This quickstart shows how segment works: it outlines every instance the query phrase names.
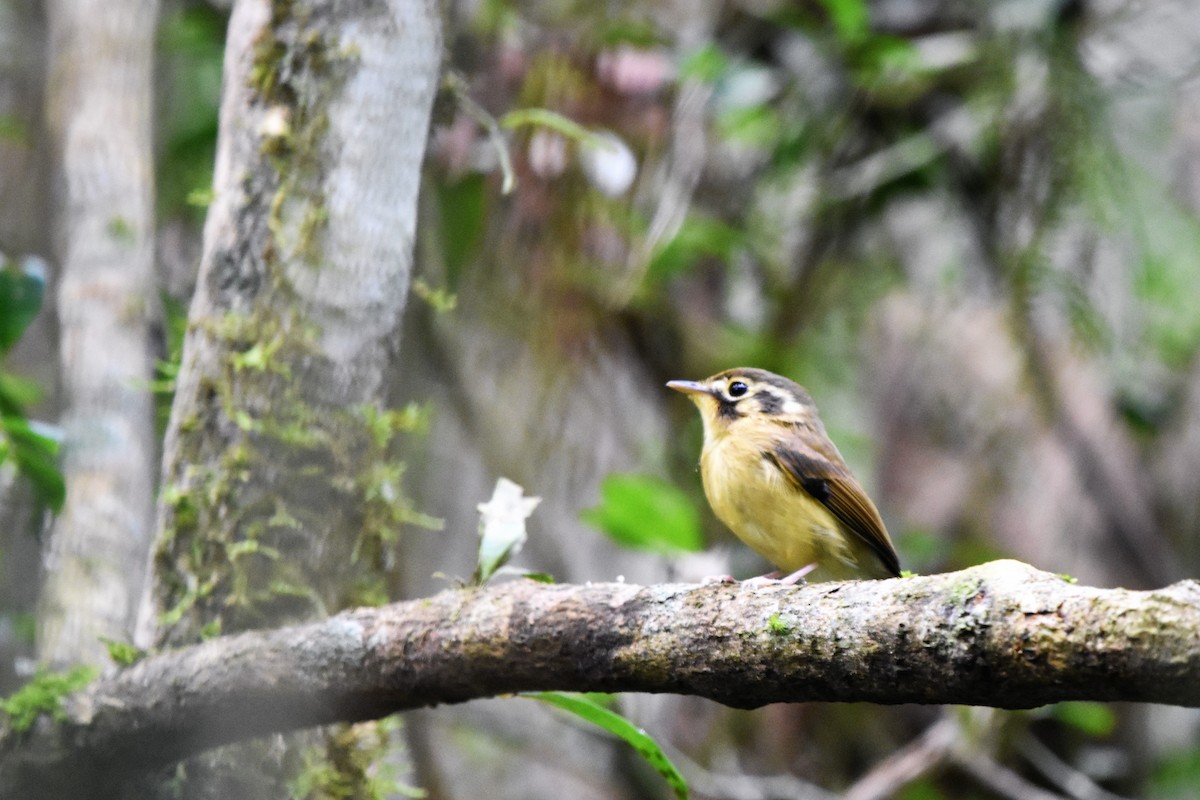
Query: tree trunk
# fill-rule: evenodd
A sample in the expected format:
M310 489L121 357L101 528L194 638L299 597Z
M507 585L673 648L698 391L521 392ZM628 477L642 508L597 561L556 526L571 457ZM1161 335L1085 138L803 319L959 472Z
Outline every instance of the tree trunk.
M54 666L78 663L107 664L108 658L103 639L128 640L134 620L151 534L155 452L152 400L145 386L151 377L149 313L154 301L151 117L151 77L157 0L63 0L49 4L51 65L49 70L48 115L61 162L60 216L57 221L61 272L58 293L64 399L64 469L68 497L47 543L38 632L39 658Z
M397 438L414 423L409 415L385 409L385 375L394 358L411 270L417 192L442 46L436 6L424 0L325 3L246 0L236 4L229 26L213 203L204 230L204 250L165 447L163 497L152 582L139 625L140 640L165 645L191 642L203 636L305 619L380 599L388 555L401 526L418 519L401 490ZM294 747L271 747L271 755L228 753L188 767L187 796L275 796L298 762Z

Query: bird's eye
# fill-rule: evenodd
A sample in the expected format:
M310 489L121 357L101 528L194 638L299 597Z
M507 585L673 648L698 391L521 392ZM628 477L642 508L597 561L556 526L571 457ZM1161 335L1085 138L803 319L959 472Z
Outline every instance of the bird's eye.
M737 398L744 396L748 392L748 388L747 384L741 381L735 381L729 384L727 391L730 397Z

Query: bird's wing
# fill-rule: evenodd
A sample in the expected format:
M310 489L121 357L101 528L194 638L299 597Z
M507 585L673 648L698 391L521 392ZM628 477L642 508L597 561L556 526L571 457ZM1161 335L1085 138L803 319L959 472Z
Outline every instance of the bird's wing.
M845 467L797 442L779 446L767 454L794 486L814 498L832 512L836 518L868 545L888 571L896 577L900 574L899 559L878 511L866 493Z

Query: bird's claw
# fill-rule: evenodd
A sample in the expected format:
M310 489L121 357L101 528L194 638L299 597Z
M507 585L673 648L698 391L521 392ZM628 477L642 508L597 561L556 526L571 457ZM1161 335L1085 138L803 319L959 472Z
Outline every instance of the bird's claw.
M754 588L765 586L781 585L785 586L796 585L806 585L805 576L810 573L817 567L817 563L813 563L782 577L780 572L776 571L742 581L742 585Z

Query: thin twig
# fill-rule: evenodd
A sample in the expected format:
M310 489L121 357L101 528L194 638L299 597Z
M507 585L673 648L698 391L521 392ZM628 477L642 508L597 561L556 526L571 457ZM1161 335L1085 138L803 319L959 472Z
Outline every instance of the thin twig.
M1061 790L1076 800L1128 800L1101 787L1085 774L1064 761L1031 733L1024 737L1019 746L1019 751L1033 767Z
M460 108L488 132L489 139L497 153L502 177L502 194L510 194L516 187L516 178L507 143L499 123L495 117L471 98L468 92L466 82L459 76L450 72L443 80L443 86L453 94Z
M726 800L771 800L775 798L787 798L791 800L836 800L838 795L792 775L760 775L720 773L712 771L694 761L682 752L666 743L661 744L684 775L695 794L702 796L720 797Z
M1043 789L1010 770L983 753L969 752L964 749L955 749L951 754L954 765L959 767L985 786L1003 797L1013 800L1064 800L1064 796Z
M952 746L961 733L958 721L948 715L929 727L917 738L882 761L850 787L844 795L844 800L884 800L894 795L899 787L911 782L935 769L947 760Z

